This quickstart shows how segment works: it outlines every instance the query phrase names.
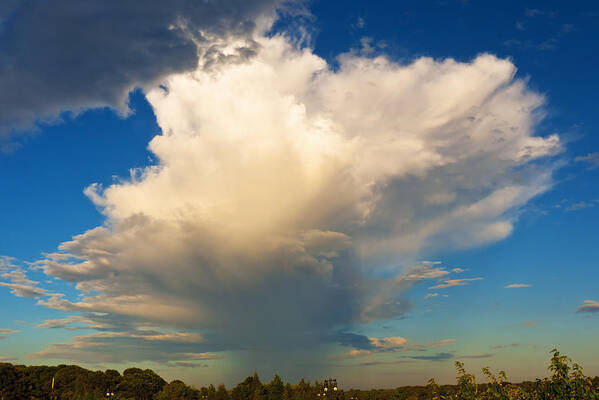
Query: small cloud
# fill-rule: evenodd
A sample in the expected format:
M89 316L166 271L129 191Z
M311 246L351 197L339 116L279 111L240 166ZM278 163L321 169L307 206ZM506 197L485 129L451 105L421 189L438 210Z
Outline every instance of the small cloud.
M539 50L553 50L557 48L557 45L559 41L559 37L552 37L542 42L537 46Z
M460 273L465 272L465 270L461 268L453 268L451 271L451 272L456 273Z
M149 336L145 337L146 340L163 342L178 343L200 343L204 342L204 338L201 334L188 332L175 332L173 333L168 333L156 335Z
M206 364L198 364L190 362L186 362L182 361L180 362L174 362L168 363L168 366L178 367L189 368L205 368L209 366Z
M11 288L11 293L18 297L38 298L48 294L44 289L35 286L15 283L10 283L0 282L0 286L4 286L10 288Z
M374 53L375 49L373 48L371 44L372 42L372 38L368 37L362 37L360 40L360 45L361 45L360 49L360 53L363 55L368 55Z
M582 156L578 156L574 158L575 162L583 162L588 164L587 167L589 169L595 169L599 167L599 152L595 152L591 153L586 154L588 155Z
M398 337L386 337L381 339L375 338L369 338L370 342L374 348L378 348L389 349L393 348L402 347L406 345L408 341L405 338L397 336Z
M534 46L530 41L525 41L517 39L508 39L503 42L503 45L509 48L529 49L530 48Z
M10 329L0 329L0 339L3 339L7 337L12 334L20 332L21 331Z
M599 312L599 302L592 300L584 300L583 304L577 307L577 312L582 313L595 313Z
M392 361L368 361L362 362L354 366L366 367L370 366L385 365L402 364L400 363L412 362L408 360L394 360Z
M353 349L348 353L350 357L359 357L368 355L372 354L372 351L370 350L363 350Z
M598 201L598 200L594 199L596 200L586 201L580 201L573 204L572 204L566 208L565 207L565 211L578 211L583 209L595 207L597 205Z
M0 356L0 362L12 362L17 361L17 358L13 357L10 357Z
M15 269L15 270L1 274L2 277L8 279L13 283L30 284L34 285L40 283L38 282L29 280L25 274L19 269Z
M183 353L183 354L187 360L209 360L222 359L226 357L210 353Z
M528 17L540 17L540 16L553 18L556 17L557 13L553 11L545 10L534 8L532 9L526 9L524 14Z
M364 18L360 17L358 17L354 26L355 27L359 29L363 29L364 28L366 24Z
M532 327L536 327L538 324L534 321L525 321L521 323L521 326Z
M474 278L452 279L443 281L445 282L445 283L429 287L429 289L436 289L452 287L461 286L467 285L469 282L474 281L479 281L484 279L481 277L476 277L478 278Z
M513 344L499 345L491 346L492 349L500 349L511 348L518 347L521 345L518 343L511 343Z
M484 353L482 354L464 355L459 357L459 358L464 359L477 359L490 358L494 356L494 354L488 353Z
M520 22L516 22L516 29L521 30L522 30L522 31L526 29L524 23Z
M428 293L424 298L426 299L435 297L439 296L439 293Z
M438 354L427 356L412 356L408 358L419 360L436 361L443 361L448 360L454 357L453 354L449 353L436 353Z
M515 288L524 288L533 286L529 284L518 283L515 283L507 285L504 288L510 289Z
M380 339L376 338L369 338L370 344L370 348L353 349L347 353L336 357L341 359L346 358L352 358L365 356L379 353L417 351L425 351L426 349L443 346L449 344L454 343L455 339L444 339L437 341L424 343L408 344L408 340L402 337L396 336L398 337L388 337Z

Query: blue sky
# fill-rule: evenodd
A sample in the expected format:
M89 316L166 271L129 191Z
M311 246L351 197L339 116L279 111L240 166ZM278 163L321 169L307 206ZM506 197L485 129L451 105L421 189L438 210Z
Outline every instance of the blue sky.
M0 359L28 364L77 363L95 368L147 365L169 378L180 377L193 384L237 382L255 370L267 377L278 371L285 379L336 377L344 387L392 386L453 380L453 361L462 360L474 371L484 365L506 370L511 380L544 376L549 349L557 347L583 365L587 374L599 375L597 266L599 149L597 46L599 9L591 2L504 2L493 7L476 1L399 2L318 2L287 4L275 1L235 2L208 10L184 1L172 4L107 6L93 2L81 7L64 0L49 14L44 2L10 2L0 8L0 85L3 89L0 114L0 206L0 274ZM74 23L56 27L56 18L69 18ZM171 25L184 14L183 27Z

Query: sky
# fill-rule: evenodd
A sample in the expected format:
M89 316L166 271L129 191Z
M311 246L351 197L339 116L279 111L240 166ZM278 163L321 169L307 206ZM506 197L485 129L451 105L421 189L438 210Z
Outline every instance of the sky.
M256 371L267 381L277 372L286 380L336 378L344 389L424 384L431 376L443 383L454 382L454 361L461 360L471 372L486 366L505 371L512 382L545 376L550 350L556 347L582 365L588 375L599 375L598 219L599 215L599 78L599 7L593 2L377 1L224 0L216 3L192 1L11 1L0 6L0 361L32 365L74 363L93 369L148 367L169 379L180 378L191 384L233 384Z

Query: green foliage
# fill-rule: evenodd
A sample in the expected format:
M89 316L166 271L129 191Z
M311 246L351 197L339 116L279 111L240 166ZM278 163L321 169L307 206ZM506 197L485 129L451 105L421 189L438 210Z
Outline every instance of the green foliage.
M488 368L481 369L489 383L477 386L474 375L467 373L462 362L455 363L458 374L457 380L456 393L451 395L441 395L438 386L433 379L429 380L428 389L428 399L433 400L599 400L599 379L592 380L584 375L581 367L554 349L552 353L551 363L549 369L553 375L542 380L538 378L534 385L530 385L526 382L518 385L506 382L507 377L504 371L500 371L496 377Z
M73 365L60 365L55 367L14 365L0 362L0 400L39 400L53 398L64 400L94 400L105 399L107 391L115 393L114 400L318 400L317 394L322 393L323 385L319 380L312 383L303 379L296 385L287 384L276 374L268 384L263 384L256 373L248 377L229 391L222 384L216 388L212 385L196 389L178 380L167 383L151 369L127 368L122 375L116 370L92 371ZM488 367L481 370L487 381L479 385L472 374L468 373L461 362L456 362L457 380L456 385L439 385L432 379L425 386L404 386L393 389L351 390L338 392L337 400L599 400L599 377L591 379L585 376L581 367L553 349L549 368L550 376L533 382L509 383L505 372L501 371L495 376ZM55 381L55 389L51 389L52 377Z
M218 388L215 395L215 400L230 400L229 394L228 393L224 384L220 384L218 387Z
M195 389L188 386L183 382L179 380L174 380L168 384L163 386L162 390L155 395L154 398L156 400L199 400L201 397L200 390Z
M282 380L279 375L275 374L271 382L267 385L268 400L282 400L283 396L284 388L284 384Z
M137 400L152 400L153 396L161 391L166 382L160 376L150 369L142 370L138 368L128 368L123 373L123 377L116 389L119 394L126 398L131 398Z

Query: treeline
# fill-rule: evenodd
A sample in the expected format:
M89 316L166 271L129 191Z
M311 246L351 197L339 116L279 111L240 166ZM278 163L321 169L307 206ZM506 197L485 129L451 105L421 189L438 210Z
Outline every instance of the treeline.
M151 369L127 368L122 375L117 370L91 371L74 365L44 366L28 366L0 363L0 400L44 400L48 399L73 400L93 400L110 398L117 400L335 400L599 400L599 377L591 379L583 375L582 368L554 349L549 368L551 376L545 379L515 384L508 382L505 373L501 372L496 376L487 369L482 369L489 382L477 384L473 375L466 372L462 363L456 362L458 373L457 384L439 386L432 379L427 386L405 386L394 389L351 390L324 393L322 383L318 381L312 383L302 379L297 385L285 384L277 374L269 383L262 383L256 373L229 390L223 385L197 388L189 386L178 379L168 383Z

